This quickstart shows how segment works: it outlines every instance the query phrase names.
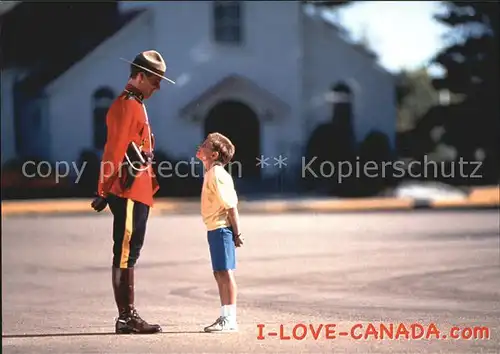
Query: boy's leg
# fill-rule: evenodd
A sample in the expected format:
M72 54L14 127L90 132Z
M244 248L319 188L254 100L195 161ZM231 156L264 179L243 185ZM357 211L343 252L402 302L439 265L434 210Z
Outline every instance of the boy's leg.
M235 250L233 235L230 229L226 228L214 230L208 232L208 239L213 271L218 286L221 303L221 315L212 325L205 328L205 331L232 331L236 330L236 285L233 271L236 267Z
M225 270L216 272L216 277L219 284L219 288L221 289L221 300L222 310L221 315L227 317L232 323L236 324L236 307L237 291L237 287L233 270Z
M237 294L237 286L234 273L231 269L229 272L228 270L228 288L227 292L228 300L228 305L232 305L236 306Z
M234 270L236 269L236 248L234 242L233 233L232 228L227 228L225 238L226 248L228 253L227 258L229 260L228 269L225 273L226 294L225 305L229 307L229 316L234 318L236 322L236 313L237 291L237 287L236 283Z
M220 271L214 271L214 275L218 286L221 303L221 316L236 317L236 309L237 287L233 270L222 270Z
M225 301L224 292L223 282L220 280L220 276L219 272L215 271L213 272L217 285L219 294L221 309L224 304ZM221 317L223 315L222 311L221 313Z

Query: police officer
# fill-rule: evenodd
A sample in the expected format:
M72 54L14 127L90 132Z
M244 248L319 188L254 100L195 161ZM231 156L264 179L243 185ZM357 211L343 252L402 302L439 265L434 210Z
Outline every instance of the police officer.
M141 333L154 333L161 332L161 327L157 324L149 324L140 317L134 305L134 267L139 257L144 241L149 212L153 204L153 197L160 187L154 175L152 165L154 142L144 102L160 89L160 84L163 79L175 85L174 81L164 76L166 69L166 63L158 51L150 50L138 54L130 64L130 76L124 91L113 102L106 116L107 138L101 164L97 195L91 204L92 208L99 212L109 206L113 216L113 242L112 283L115 300L118 310L118 318L115 325L116 334Z

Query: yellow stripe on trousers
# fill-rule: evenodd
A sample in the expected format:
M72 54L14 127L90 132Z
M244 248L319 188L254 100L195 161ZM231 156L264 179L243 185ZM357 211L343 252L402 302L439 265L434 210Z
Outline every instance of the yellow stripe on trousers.
M120 268L127 268L128 261L130 252L130 242L133 229L133 219L134 201L130 199L127 200L125 223L125 229L122 244L120 264Z

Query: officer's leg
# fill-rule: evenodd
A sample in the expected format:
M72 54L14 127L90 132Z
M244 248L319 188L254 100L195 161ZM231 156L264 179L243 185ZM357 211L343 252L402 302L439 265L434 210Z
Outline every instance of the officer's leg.
M116 333L155 333L161 331L161 326L154 324L149 324L140 317L135 308L134 303L134 268L139 256L144 242L145 234L149 213L149 207L141 203L130 200L126 200L125 204L125 216L123 236L115 238L115 244L114 265L120 269L121 275L119 291L122 295L124 299L125 311L120 317L116 325Z
M149 215L150 207L142 203L138 202L134 202L133 217L134 224L133 227L133 232L132 236L130 240L129 252L127 262L127 268L133 268L137 262L140 256L141 251L144 243Z
M126 301L123 290L121 290L122 284L122 279L124 275L120 266L120 255L121 257L123 238L125 233L127 205L127 199L122 198L111 195L108 199L108 204L113 215L113 248L112 271L112 286L115 300L118 311L118 315L120 316L124 314L126 310Z

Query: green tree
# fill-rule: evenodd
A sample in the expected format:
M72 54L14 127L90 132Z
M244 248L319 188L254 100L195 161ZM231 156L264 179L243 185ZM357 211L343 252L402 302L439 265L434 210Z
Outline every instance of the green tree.
M411 72L403 71L397 75L396 99L398 107L398 131L406 131L415 128L416 124L429 109L437 104L439 97L438 93L432 84L432 79L428 74L427 70L423 68Z
M500 131L498 102L499 78L498 68L499 64L498 48L499 28L499 16L500 4L496 2L475 2L445 1L446 13L435 16L436 20L450 26L450 45L438 54L435 59L435 63L440 64L446 71L445 77L433 80L433 86L439 90L446 89L453 93L464 95L464 100L457 104L448 106L450 113L445 124L446 133L443 137L448 144L452 145L457 149L458 155L466 160L474 160L476 151L481 148L486 154L485 168L498 165L498 144ZM494 168L487 172L498 174L498 169Z

